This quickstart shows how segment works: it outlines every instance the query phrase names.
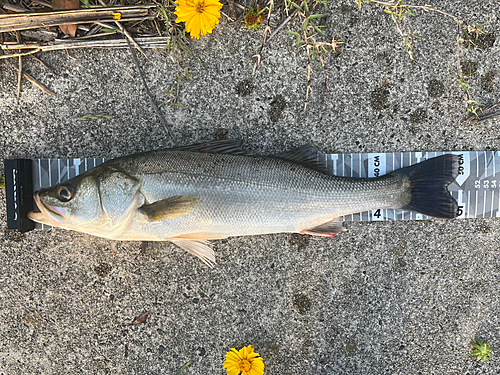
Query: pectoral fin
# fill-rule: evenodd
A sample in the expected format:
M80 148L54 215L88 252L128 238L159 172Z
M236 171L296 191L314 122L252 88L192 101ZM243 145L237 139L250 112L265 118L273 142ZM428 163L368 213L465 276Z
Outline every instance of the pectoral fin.
M178 217L187 214L195 208L200 199L200 195L189 195L185 196L176 196L155 202L151 204L145 205L139 208L140 212L147 216L148 220L151 222L161 221Z
M171 242L193 255L198 257L206 264L210 267L214 267L215 263L215 256L214 252L207 242L198 240L186 239L170 239Z
M328 222L322 224L316 227L305 230L300 232L302 234L306 234L320 236L326 236L333 237L342 232L346 230L342 225L341 218L336 218Z

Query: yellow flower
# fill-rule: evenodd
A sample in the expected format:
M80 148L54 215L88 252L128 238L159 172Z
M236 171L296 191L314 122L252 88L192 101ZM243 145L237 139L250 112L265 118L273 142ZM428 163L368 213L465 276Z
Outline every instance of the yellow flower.
M113 18L116 20L121 20L121 13L111 13L113 14Z
M255 353L252 344L248 346L243 348L239 351L233 348L226 354L226 359L223 366L227 371L229 375L264 375L264 365L263 360L258 353Z
M190 33L192 38L197 38L198 40L201 36L212 32L216 24L219 24L220 12L222 5L218 0L177 0L176 4L177 4L175 13L177 16L176 22L186 22L186 31Z

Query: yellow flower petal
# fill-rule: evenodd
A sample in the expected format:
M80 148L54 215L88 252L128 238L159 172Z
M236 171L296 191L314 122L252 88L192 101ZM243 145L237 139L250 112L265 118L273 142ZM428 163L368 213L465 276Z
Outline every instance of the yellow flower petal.
M230 369L226 369L228 373L228 375L238 375L240 374L240 370L236 366Z
M186 22L186 31L190 33L191 37L199 39L202 36L212 32L216 24L219 24L220 12L222 5L218 0L178 0L176 3L176 9L175 13L177 16L176 22Z
M230 361L239 361L240 359L240 358L237 353L232 352L228 352L226 356L227 360Z

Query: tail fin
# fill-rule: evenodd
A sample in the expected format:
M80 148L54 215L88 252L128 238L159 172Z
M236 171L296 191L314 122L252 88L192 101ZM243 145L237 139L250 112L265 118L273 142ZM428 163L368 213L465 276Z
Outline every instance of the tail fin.
M451 195L447 188L455 179L458 174L458 157L455 155L448 154L432 158L412 166L393 171L391 175L397 175L410 178L411 189L411 200L406 206L402 207L403 210L414 211L426 215L438 218L454 218L458 216L458 205L455 199Z

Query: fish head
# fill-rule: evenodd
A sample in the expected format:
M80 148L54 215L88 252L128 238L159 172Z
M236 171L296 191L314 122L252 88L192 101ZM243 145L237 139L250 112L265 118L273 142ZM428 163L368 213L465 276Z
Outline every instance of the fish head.
M98 167L72 179L48 188L41 189L33 195L40 212L32 211L27 216L33 221L54 226L101 236L112 238L114 232L123 227L129 222L136 208L141 204L140 183L137 179L123 172L107 168Z
M45 224L72 229L77 226L81 227L94 221L100 214L99 190L97 182L93 176L82 176L48 188L41 189L34 194L34 198L40 212L31 211L28 216L31 220Z

